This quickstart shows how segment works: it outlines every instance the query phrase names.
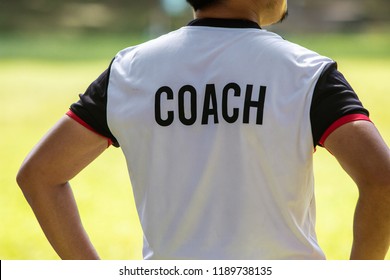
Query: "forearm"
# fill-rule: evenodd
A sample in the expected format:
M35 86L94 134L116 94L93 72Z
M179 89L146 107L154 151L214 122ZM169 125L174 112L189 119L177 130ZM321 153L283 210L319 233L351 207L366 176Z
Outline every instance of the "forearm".
M354 240L351 255L351 259L384 259L388 251L390 244L390 194L388 190L386 191L380 191L372 193L368 195L360 195L356 208L354 220Z
M86 259L100 259L89 239L82 225L75 200L69 183L61 185L35 188L32 185L27 188L22 188L23 192L39 222L47 238L58 255L63 259L73 259L77 260Z

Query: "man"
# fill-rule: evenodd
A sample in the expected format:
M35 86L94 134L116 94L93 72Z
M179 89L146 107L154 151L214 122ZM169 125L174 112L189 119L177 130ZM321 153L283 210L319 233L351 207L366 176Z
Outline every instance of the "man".
M330 151L356 183L360 194L354 221L354 238L351 259L383 259L388 251L390 240L390 152L355 93L336 68L335 62L294 44L260 28L280 21L287 15L287 0L191 0L196 19L187 26L152 41L123 50L115 57L110 66L87 90L80 99L31 152L20 169L17 180L52 246L63 259L99 259L81 224L69 181L106 149L108 145L121 146L126 157L138 211L144 234L144 259L325 259L316 239L312 160L314 148L321 145Z

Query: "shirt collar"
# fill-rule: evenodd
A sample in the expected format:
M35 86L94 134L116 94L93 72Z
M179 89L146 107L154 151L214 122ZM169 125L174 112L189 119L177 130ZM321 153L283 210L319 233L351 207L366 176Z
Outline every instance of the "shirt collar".
M232 28L250 28L261 29L261 27L255 22L249 20L237 19L231 19L211 18L204 18L200 19L196 19L190 22L189 22L188 26L204 26L213 27Z

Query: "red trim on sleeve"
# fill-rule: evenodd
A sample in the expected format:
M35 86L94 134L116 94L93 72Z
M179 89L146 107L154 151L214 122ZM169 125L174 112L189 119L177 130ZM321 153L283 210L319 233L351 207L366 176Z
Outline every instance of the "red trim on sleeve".
M334 122L324 133L319 141L320 146L324 146L324 143L330 134L336 130L338 128L347 123L360 120L368 121L372 122L371 121L368 116L367 116L363 114L351 114L342 117Z
M84 121L72 111L70 110L65 114L86 128L91 131L107 139L108 143L108 145L107 147L111 146L113 142L112 141L111 139L106 137L107 136L102 135L99 133L88 124Z

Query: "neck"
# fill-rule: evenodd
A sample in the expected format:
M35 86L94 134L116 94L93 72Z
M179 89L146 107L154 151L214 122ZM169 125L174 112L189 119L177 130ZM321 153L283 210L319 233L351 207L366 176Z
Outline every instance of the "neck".
M195 18L199 19L206 18L240 19L253 21L259 24L259 14L255 11L257 10L245 5L239 1L227 1L219 4L202 9L195 12Z

